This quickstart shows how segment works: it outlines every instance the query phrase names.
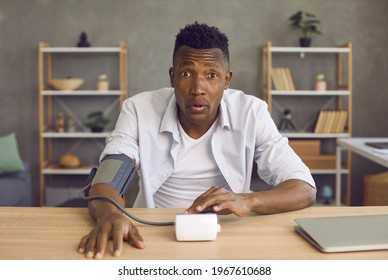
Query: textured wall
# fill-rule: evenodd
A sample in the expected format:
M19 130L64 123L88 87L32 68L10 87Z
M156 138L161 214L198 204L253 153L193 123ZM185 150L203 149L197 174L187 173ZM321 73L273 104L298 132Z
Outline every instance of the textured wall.
M385 115L388 96L388 91L385 83L388 71L388 38L386 31L388 24L388 1L384 0L234 0L116 0L112 1L100 0L14 0L0 0L0 136L15 130L22 156L32 164L35 197L37 198L38 180L38 81L37 48L39 41L46 41L56 46L74 46L81 32L86 31L93 46L116 46L120 40L128 44L129 54L129 91L131 95L141 91L153 89L169 85L168 76L174 37L181 27L196 20L217 26L229 36L232 67L234 71L232 87L241 89L248 93L262 97L261 68L261 48L266 40L271 40L274 45L285 46L296 45L298 34L289 31L287 19L290 15L300 9L314 13L321 19L323 35L314 37L314 46L332 46L348 41L353 42L354 52L353 68L354 84L354 112L353 116L354 136L388 136L388 127ZM354 156L354 203L358 205L361 201L362 176L367 172L377 172L383 169Z

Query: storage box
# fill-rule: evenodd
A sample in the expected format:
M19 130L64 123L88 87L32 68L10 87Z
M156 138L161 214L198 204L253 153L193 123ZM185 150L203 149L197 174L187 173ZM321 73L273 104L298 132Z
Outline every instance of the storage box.
M302 161L311 169L335 169L336 167L336 156L334 155L322 155L312 156L304 155L306 156L301 156Z
M364 176L364 206L388 206L388 172L383 172L383 173L371 175Z
M298 155L301 157L306 155L309 156L316 156L320 155L320 148L321 150L320 144L321 144L320 140L291 140L290 139L289 144L293 149L296 153Z
M336 169L336 156L334 155L320 154L321 146L321 140L289 140L289 144L306 165L311 169Z

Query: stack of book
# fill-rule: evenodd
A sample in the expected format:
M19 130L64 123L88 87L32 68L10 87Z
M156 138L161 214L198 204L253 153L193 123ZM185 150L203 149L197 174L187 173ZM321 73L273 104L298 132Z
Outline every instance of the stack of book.
M296 91L295 90L295 88L290 69L285 67L274 67L276 68L272 68L272 79L275 91L276 90Z
M323 110L319 112L319 113L314 132L317 133L343 133L345 130L346 124L347 122L348 112L343 110Z

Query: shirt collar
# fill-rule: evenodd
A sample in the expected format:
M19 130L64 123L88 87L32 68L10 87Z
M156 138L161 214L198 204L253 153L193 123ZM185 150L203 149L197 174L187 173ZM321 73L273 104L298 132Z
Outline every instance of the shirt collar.
M225 128L230 128L230 123L229 116L227 112L227 108L226 103L224 99L225 99L225 92L224 90L224 94L222 99L220 103L220 113L219 111L220 117L219 115L220 122L220 126L216 129L218 130L222 130Z
M177 105L175 95L174 91L169 101L165 112L162 118L160 129L159 133L165 132L169 132L174 135L178 131L177 118ZM230 128L230 122L226 104L224 100L225 96L225 91L220 103L219 120L219 124L216 131L221 131L225 128Z
M167 105L167 107L162 118L160 129L159 133L165 132L169 132L174 133L174 129L176 131L178 130L177 121L176 123L177 115L177 105L175 97L175 93L173 92L169 101Z

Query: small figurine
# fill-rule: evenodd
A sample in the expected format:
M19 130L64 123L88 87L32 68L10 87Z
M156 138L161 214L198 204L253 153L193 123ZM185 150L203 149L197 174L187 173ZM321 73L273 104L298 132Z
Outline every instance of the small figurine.
M330 204L330 199L333 197L333 193L332 188L328 185L323 185L322 190L322 196L324 200L324 204L326 204L326 205Z
M68 113L67 122L67 132L75 132L76 130L74 118L74 114L72 113Z
M63 112L59 112L57 115L55 122L55 130L58 132L64 132L65 130L65 121Z
M82 32L80 36L80 39L77 45L77 47L90 47L90 43L88 41L87 34L84 32Z
M318 74L316 77L316 82L315 89L318 91L326 91L327 87L327 85L325 80L325 76L322 74Z
M283 113L282 118L279 124L278 129L281 131L286 131L295 130L296 128L292 120L292 117L291 112L289 109L285 109Z
M100 91L107 91L109 87L109 83L107 79L107 75L105 74L100 74L98 77L97 86L97 90Z

